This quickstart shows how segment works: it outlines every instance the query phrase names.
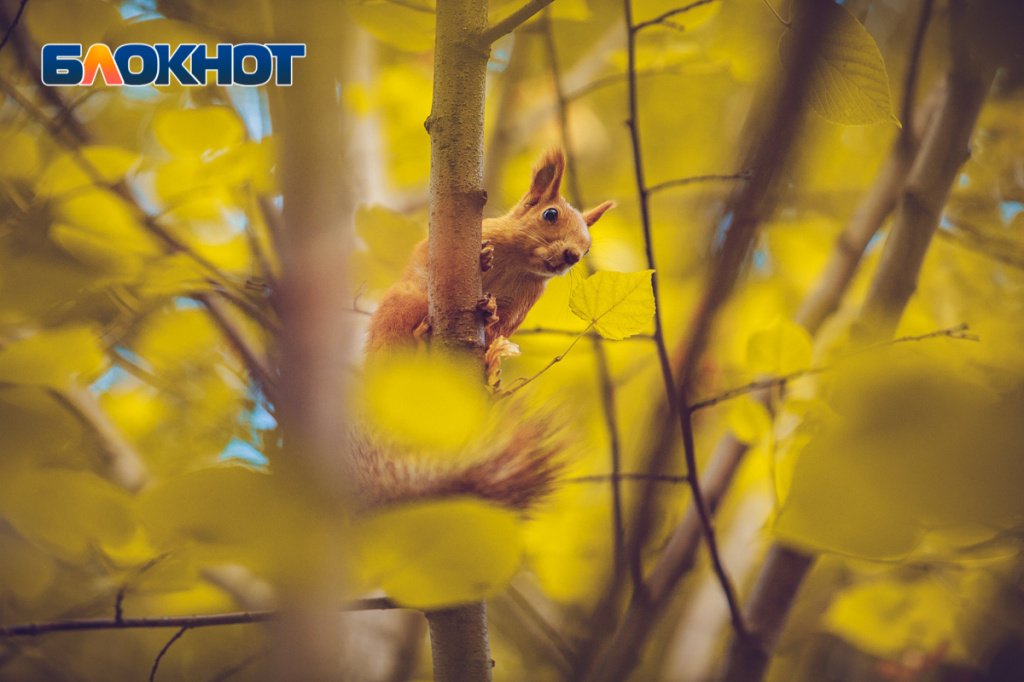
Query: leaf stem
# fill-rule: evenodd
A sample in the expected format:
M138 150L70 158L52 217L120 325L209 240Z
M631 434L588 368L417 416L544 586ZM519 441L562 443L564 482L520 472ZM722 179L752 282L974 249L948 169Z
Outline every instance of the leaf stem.
M531 377L517 379L518 385L512 386L497 395L498 398L506 398L527 385L536 379L558 362L560 362L572 349L590 330L596 323L592 321L586 328L575 337L565 351L555 357L544 367Z
M773 15L777 18L780 23L787 28L791 28L791 22L783 19L771 4L769 0L764 0L764 2L768 7L771 11Z

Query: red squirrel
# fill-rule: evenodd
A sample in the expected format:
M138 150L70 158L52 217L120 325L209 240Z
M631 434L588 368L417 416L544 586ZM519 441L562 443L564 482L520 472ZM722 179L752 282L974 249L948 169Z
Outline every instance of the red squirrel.
M545 152L534 167L529 190L506 215L483 221L481 259L483 291L488 293L481 303L488 318L485 333L486 346L500 336L509 337L519 327L526 315L542 294L551 278L565 273L589 251L592 242L589 229L615 202L607 201L583 213L569 205L559 192L565 166L565 155L563 149L555 148ZM384 351L412 348L429 333L427 284L428 242L424 240L415 247L409 264L401 279L384 293L370 321L366 352L371 355Z

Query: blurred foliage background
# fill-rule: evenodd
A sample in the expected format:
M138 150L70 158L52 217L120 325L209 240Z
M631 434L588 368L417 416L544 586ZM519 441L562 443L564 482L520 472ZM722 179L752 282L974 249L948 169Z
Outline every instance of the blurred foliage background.
M42 87L38 51L44 43L300 42L277 23L291 3L181 0L0 0L0 28L17 22L0 59L0 625L84 618L205 614L271 609L339 556L339 537L349 528L352 597L380 588L403 603L428 608L488 596L495 680L556 680L569 678L578 646L606 636L593 617L612 580L619 579L609 425L602 397L612 394L619 472L625 525L647 487L642 475L664 390L651 329L619 341L580 343L520 394L524 409L556 415L569 437L563 481L528 517L463 497L388 509L364 521L340 520L273 475L283 444L275 413L280 217L278 104L288 90L232 86ZM751 591L766 549L775 540L818 558L802 588L768 674L770 680L1011 680L1024 676L1024 126L1024 65L1014 4L971 0L970 50L997 74L896 337L929 337L857 349L850 332L886 241L885 228L871 239L841 303L814 335L791 320L828 270L829 256L897 141L949 66L949 5L941 0L848 0L836 9L835 78L818 74L792 166L761 229L744 278L719 316L691 400L704 400L767 377L797 374L762 399L743 392L694 413L697 462L703 464L728 432L749 446L714 524L724 563L742 599ZM647 268L629 128L626 34L619 0L554 0L550 7L493 46L488 66L484 182L488 215L499 215L526 191L533 161L544 147L564 145L571 159L562 193L582 209L613 198L619 206L601 218L585 264L554 280L513 339L523 352L503 365L504 382L535 375L588 326L570 310L570 297L592 270L636 273ZM676 14L677 0L635 0L636 50L637 110L658 280L657 301L669 349L680 344L730 216L720 213L746 174L744 121L759 114L758 90L774 87L790 27L786 2L715 0ZM337 86L358 167L336 169L340 181L358 183L361 204L352 219L351 288L335 296L359 330L382 291L400 276L413 245L427 234L433 0L348 0L303 5L355 66ZM0 680L141 680L174 630L117 629L0 638ZM669 600L642 651L635 679L714 680L725 651L730 621L720 586L702 556ZM459 449L490 411L485 398L446 371L371 378L364 403L382 430L425 450ZM274 630L255 624L194 628L159 659L158 679L266 679ZM429 679L429 652L419 615L347 615L351 679ZM640 556L650 570L689 503L681 446L656 489L657 519ZM491 0L492 21L518 8L516 1ZM918 54L912 49L923 10L930 19ZM498 430L517 418L515 411L495 416ZM913 61L919 87L903 91Z

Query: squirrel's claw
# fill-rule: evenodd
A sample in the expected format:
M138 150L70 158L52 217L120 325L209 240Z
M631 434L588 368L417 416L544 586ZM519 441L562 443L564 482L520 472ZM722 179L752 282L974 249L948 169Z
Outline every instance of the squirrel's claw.
M429 322L429 318L425 317L413 331L413 337L417 344L417 346L421 348L425 346L432 330L432 328Z
M493 258L494 248L492 243L489 239L482 242L480 256L480 262L481 272L486 272L491 269L493 262Z
M485 296L477 301L477 307L484 317L485 328L489 328L498 322L499 318L497 314L497 306L495 297L489 291Z

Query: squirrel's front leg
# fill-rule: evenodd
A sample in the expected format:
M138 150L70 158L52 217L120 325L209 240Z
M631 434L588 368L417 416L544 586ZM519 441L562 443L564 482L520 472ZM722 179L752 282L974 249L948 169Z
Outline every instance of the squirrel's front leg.
M497 313L497 305L495 297L491 293L487 293L485 296L477 301L477 309L481 312L484 317L484 322L485 330L496 324L499 320Z
M483 241L481 246L480 259L481 272L486 272L490 270L493 264L494 247L490 239Z
M425 347L430 335L432 328L429 322L429 317L425 317L413 331L413 337L417 345L417 348L421 349Z

